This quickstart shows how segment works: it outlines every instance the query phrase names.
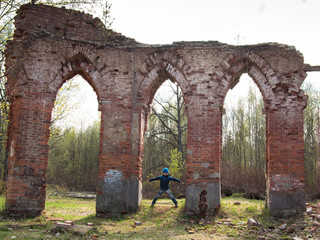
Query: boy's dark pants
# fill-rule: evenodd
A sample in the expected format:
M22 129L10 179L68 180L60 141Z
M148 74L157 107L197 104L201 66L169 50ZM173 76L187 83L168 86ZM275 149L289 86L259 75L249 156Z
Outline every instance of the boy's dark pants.
M175 205L177 205L177 202L175 198L169 189L166 190L160 189L156 196L155 197L152 202L152 205L154 205L158 199L163 193L167 193L168 195Z

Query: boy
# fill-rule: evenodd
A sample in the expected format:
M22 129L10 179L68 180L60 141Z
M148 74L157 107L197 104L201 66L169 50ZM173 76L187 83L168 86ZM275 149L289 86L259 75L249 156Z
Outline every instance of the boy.
M176 181L182 183L180 184L185 184L180 180L169 176L169 170L168 168L164 168L163 171L163 175L152 179L147 180L150 182L157 180L160 180L160 189L158 193L153 200L151 206L155 206L154 205L158 199L163 193L167 193L168 195L175 205L175 207L178 207L178 204L175 198L171 192L169 188L169 182L172 181Z

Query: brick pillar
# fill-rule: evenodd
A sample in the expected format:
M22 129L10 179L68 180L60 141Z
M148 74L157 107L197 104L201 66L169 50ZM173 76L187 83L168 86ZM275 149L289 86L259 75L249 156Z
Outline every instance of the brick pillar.
M136 103L136 104L133 110L132 128L131 137L132 151L132 155L130 167L131 171L130 183L130 187L129 198L130 208L134 211L138 210L138 208L142 199L142 166L144 146L144 134L146 129L148 112L147 108L144 104Z
M295 106L283 107L284 104L280 107L267 110L267 142L266 146L267 156L267 203L271 215L285 216L294 215L305 211L305 193L304 189L305 181L304 154L303 117L303 107Z
M214 213L214 210L220 207L220 197L221 193L220 186L220 166L222 137L221 135L222 123L221 118L222 114L220 106L216 105L210 105L206 106L195 100L192 104L188 104L188 140L187 161L186 168L187 166L186 208L186 212L202 215L210 215Z
M5 207L9 214L16 217L27 216L31 217L40 215L45 206L46 192L46 177L48 157L48 149L49 131L51 116L51 112L53 105L53 96L35 93L29 93L18 96L14 99L10 107L10 124L8 132L9 138L8 144L9 154L9 168L7 184L6 203Z
M132 112L130 108L124 107L121 102L111 101L102 101L100 106L101 114L101 128L99 174L97 189L96 211L98 215L102 216L109 213L115 213L126 212L132 210L132 205L130 202L131 187L133 186L131 176L131 145L130 141L131 127L131 116Z

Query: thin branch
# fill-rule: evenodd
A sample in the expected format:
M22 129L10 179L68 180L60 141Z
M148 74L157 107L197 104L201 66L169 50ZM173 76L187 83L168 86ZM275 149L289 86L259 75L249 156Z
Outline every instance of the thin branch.
M153 100L155 101L167 112L174 117L174 115L166 109L166 107L160 102L156 99ZM170 103L169 103L167 103L170 109L171 105Z
M156 139L158 139L160 141L166 142L167 143L174 147L176 147L176 144L173 143L168 140L160 138L157 136L156 135Z

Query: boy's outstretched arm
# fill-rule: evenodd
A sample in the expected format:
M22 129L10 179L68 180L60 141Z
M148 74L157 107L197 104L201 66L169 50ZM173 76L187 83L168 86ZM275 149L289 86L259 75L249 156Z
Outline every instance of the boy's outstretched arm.
M179 179L171 177L171 180L179 182L182 184L184 184L184 182L183 182Z
M148 182L153 182L151 181L159 180L160 179L160 175L159 177L156 177L148 180Z

